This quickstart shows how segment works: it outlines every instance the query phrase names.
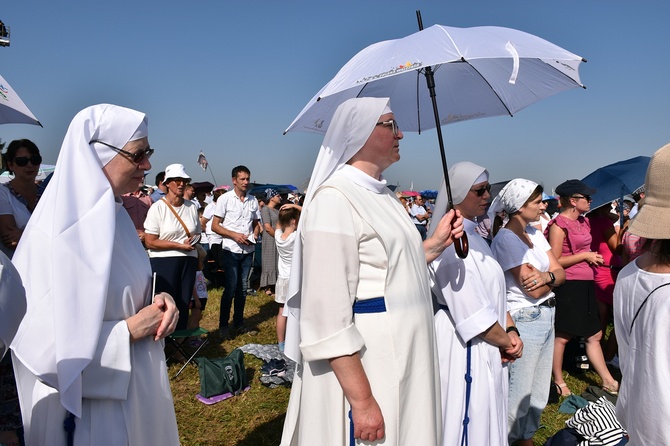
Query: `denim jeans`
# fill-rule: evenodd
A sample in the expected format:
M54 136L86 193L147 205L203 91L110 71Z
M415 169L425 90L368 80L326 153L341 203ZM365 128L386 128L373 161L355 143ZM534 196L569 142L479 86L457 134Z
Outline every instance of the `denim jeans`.
M544 306L533 306L518 310L512 316L513 320L519 331L524 345L522 357L509 366L509 396L508 405L509 443L522 439L531 439L540 425L540 416L547 403L551 381L554 339L554 317L555 309Z
M231 306L234 301L233 327L239 327L243 326L243 314L246 300L247 286L247 282L253 259L253 253L249 254L234 253L224 249L221 252L221 264L224 270L224 290L221 297L219 328L227 327L229 322Z

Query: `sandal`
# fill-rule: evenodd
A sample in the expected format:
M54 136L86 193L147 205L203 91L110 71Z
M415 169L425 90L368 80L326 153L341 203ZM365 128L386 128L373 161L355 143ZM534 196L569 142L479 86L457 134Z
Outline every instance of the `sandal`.
M558 386L559 394L560 396L567 397L571 395L572 395L572 393L565 382L564 382L560 384L555 384Z
M602 390L603 390L611 395L617 396L618 395L619 387L619 383L615 381L615 384L609 385L610 386L604 385L602 386Z

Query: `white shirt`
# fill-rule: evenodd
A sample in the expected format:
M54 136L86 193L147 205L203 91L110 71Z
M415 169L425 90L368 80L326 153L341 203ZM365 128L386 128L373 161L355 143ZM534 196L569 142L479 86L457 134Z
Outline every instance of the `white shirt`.
M510 270L528 262L540 271L549 271L550 263L547 252L551 249L549 244L541 232L531 227L527 227L526 231L533 244L533 249L529 248L518 236L508 229L502 228L493 240L491 247L494 256L504 271L507 290L507 300L510 315L522 308L538 305L554 295L553 291L538 299L533 298L523 293Z
M148 212L145 222L145 233L155 235L161 240L183 243L188 239L184 227L175 216L165 201L160 199L151 206ZM183 206L173 207L188 229L191 236L201 233L201 228L198 213L194 204L189 200L184 200ZM186 251L173 249L169 250L160 250L148 249L149 258L186 256L197 257L197 250Z
M296 235L296 231L293 232L284 239L282 237L284 232L280 229L276 229L275 234L275 239L277 250L279 255L278 264L278 277L288 279L290 276L291 262L292 264L293 249Z
M203 216L207 221L205 230L210 246L216 244L221 244L223 239L223 238L220 234L216 233L212 230L212 221L214 213L216 206L216 202L210 202L205 208L203 212Z
M23 203L22 203L14 196L6 185L0 185L0 215L11 215L15 218L16 227L19 229L24 229L27 224L31 214ZM0 250L11 258L14 252L14 250L7 248L4 244L0 243Z
M254 223L258 218L258 201L253 195L249 194L245 196L243 202L235 193L234 189L218 197L216 204L214 215L222 219L221 225L228 230L244 234L253 235L253 227ZM254 244L246 245L241 245L229 238L223 236L222 245L223 249L236 253L250 253L254 252L255 248Z
M418 215L422 215L426 214L426 210L423 206L419 206L415 204L413 204L410 210L410 214L412 218L412 222L415 224L420 225L425 225L427 224L427 220L420 221L415 217Z

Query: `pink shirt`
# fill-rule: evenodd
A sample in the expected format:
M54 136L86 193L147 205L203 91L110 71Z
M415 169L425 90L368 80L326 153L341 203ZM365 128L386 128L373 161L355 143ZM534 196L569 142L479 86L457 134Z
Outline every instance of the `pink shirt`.
M576 221L559 214L556 218L550 221L547 228L547 232L552 224L556 224L563 229L566 234L563 243L561 256L567 256L591 251L591 243L592 239L590 231L590 223L581 215ZM594 273L593 269L585 260L569 267L565 268L566 280L594 280Z

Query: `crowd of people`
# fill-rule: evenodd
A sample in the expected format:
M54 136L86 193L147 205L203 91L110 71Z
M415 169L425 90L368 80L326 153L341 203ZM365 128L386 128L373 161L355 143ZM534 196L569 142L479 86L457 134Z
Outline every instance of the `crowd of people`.
M183 164L170 164L155 177L155 191L143 183L151 166L147 116L140 112L106 103L86 108L73 118L62 145L55 171L46 188L34 182L42 158L36 145L28 140L11 141L2 157L13 179L0 187L0 352L3 356L0 380L14 378L19 400L11 424L2 424L1 444L180 444L162 341L176 330L197 327L207 304L207 282L223 277L216 337L222 340L259 331L245 323L244 310L255 270L254 290L277 301L276 333L279 350L297 364L281 440L281 446L325 444L445 445L531 445L553 385L564 398L573 394L565 380L564 355L572 338L581 339L602 391L617 399L617 415L634 444L670 444L670 436L658 420L670 414L670 404L662 389L669 371L664 330L670 317L666 284L670 283L670 235L664 220L670 216L670 145L660 148L651 161L644 190L623 200L590 209L592 188L578 180L566 180L549 196L537 180L513 178L492 198L489 169L471 162L455 163L448 172L454 209L447 209L447 182L443 180L435 203L389 190L383 172L399 159L402 134L387 98L356 98L340 104L328 128L305 195L299 201L270 186L257 195L250 194L251 170L242 164L231 169L232 187L195 188ZM468 250L464 257L458 248L466 238ZM611 372L620 367L620 384ZM77 187L85 177L87 189Z

